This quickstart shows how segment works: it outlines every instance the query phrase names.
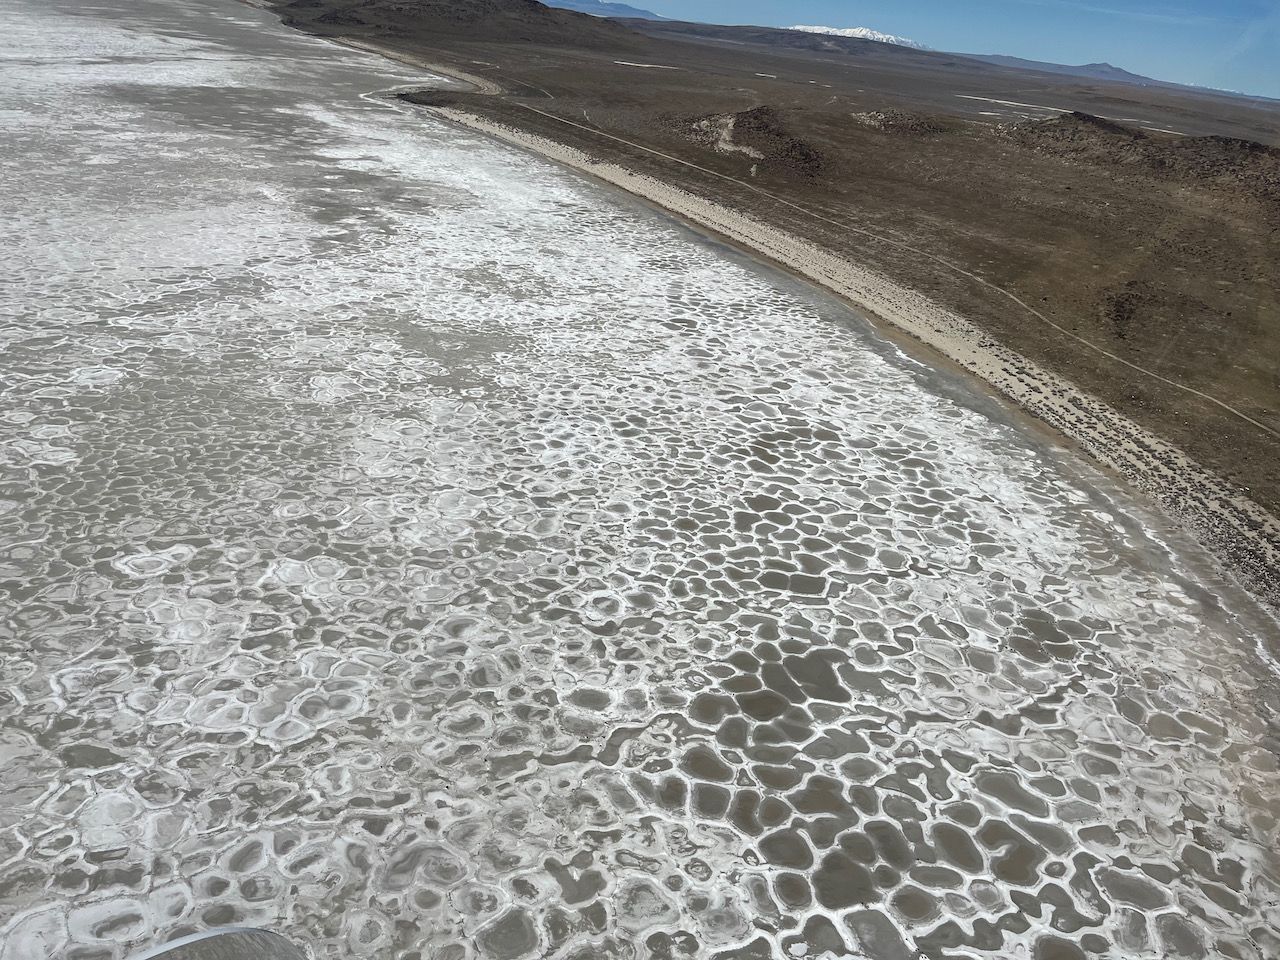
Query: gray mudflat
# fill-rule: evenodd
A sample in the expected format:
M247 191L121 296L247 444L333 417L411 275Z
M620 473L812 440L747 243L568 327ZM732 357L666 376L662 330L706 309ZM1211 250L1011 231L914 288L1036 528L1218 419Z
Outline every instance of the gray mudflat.
M227 0L0 0L0 665L0 960L131 960L194 930L247 926L276 932L326 960L478 960L805 957L1280 957L1276 688L1257 648L1276 628L1207 566L1203 552L1125 493L964 384L905 359L848 310L543 162L434 121L382 94L415 80L384 63L286 31L264 12Z
M308 960L306 954L294 944L278 935L267 931L247 929L236 929L223 931L212 931L172 942L142 956L137 960Z

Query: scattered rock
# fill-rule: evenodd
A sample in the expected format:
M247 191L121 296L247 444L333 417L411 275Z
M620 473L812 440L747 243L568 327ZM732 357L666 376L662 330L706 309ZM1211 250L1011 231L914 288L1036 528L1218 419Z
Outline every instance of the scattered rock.
M1056 155L1072 162L1132 170L1170 180L1230 187L1280 202L1280 150L1252 141L1218 136L1204 137L1179 137L1155 134L1086 113L1074 112L1047 120L1028 120L1001 128L1004 136L1040 152Z
M862 125L886 132L921 135L932 135L946 132L948 127L937 119L896 110L853 113L852 118Z
M689 138L702 143L721 153L742 153L758 161L757 168L794 175L807 179L815 178L823 171L824 159L820 151L809 142L792 135L775 110L766 105L735 113L704 116L676 123Z

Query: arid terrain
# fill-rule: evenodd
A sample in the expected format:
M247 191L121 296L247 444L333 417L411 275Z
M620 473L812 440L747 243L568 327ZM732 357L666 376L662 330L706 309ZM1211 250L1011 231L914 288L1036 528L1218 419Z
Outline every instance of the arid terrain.
M1148 314L1182 264L1190 294L1254 319L1232 346L1255 379L1223 373L1224 347L1189 310L1212 386L1267 433L1262 380L1267 314L1236 288L1213 288L1226 263L1135 234L1167 266L1100 320L1088 298L1128 281L1115 206L1148 192L1181 243L1194 200L1255 274L1266 149L1195 138L1177 143L1083 116L985 127L988 100L948 111L878 94L785 95L783 80L755 86L743 67L782 76L814 53L722 52L508 1L298 7L338 43L319 41L238 0L9 0L0 44L0 127L6 145L0 276L0 960L135 960L227 928L269 930L315 960L1136 960L1280 958L1280 620L1222 568L1203 541L1235 538L1265 551L1265 512L1054 370L1103 390L1144 381L1118 350L1154 365ZM1204 539L1022 411L1193 509ZM821 76L876 76L894 71L895 50L859 47ZM1168 394L1169 407L1212 428L1199 449L1259 441ZM981 66L964 95L1053 103ZM1121 367L1095 374L1069 324L1102 338ZM1074 192L1090 196L1091 223L1067 217ZM1122 114L1172 128L1169 108ZM903 85L935 60L908 55ZM1253 107L1229 100L1238 127Z
M373 0L294 0L274 4L288 23L317 34L356 42L477 79L481 89L463 93L426 92L414 98L531 132L750 214L930 297L977 326L1002 346L1056 373L1184 451L1272 513L1280 506L1280 150L1280 103L1166 87L1085 81L871 42L772 30L642 21L610 22L523 2L414 3Z

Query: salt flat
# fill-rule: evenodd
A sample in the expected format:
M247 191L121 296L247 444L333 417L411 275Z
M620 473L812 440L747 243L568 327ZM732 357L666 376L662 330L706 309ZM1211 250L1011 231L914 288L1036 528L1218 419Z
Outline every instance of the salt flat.
M1145 505L961 380L910 360L844 307L545 162L429 119L380 93L425 78L282 30L269 16L231 2L4 0L0 241L0 582L0 958L118 957L209 925L267 926L311 945L319 957L874 957L1274 956L1280 949L1276 676L1263 652L1276 626Z

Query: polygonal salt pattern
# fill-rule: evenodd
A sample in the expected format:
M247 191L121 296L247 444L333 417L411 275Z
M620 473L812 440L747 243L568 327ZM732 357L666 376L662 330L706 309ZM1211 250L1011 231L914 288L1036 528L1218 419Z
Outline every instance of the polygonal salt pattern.
M12 139L0 266L7 291L0 440L0 958L115 958L209 925L263 925L311 943L318 957L475 958L1251 958L1280 956L1275 681L1253 649L1269 622L1142 507L964 386L920 371L836 306L548 166L362 94L407 81L384 66L286 33L237 3L8 1L3 126Z

